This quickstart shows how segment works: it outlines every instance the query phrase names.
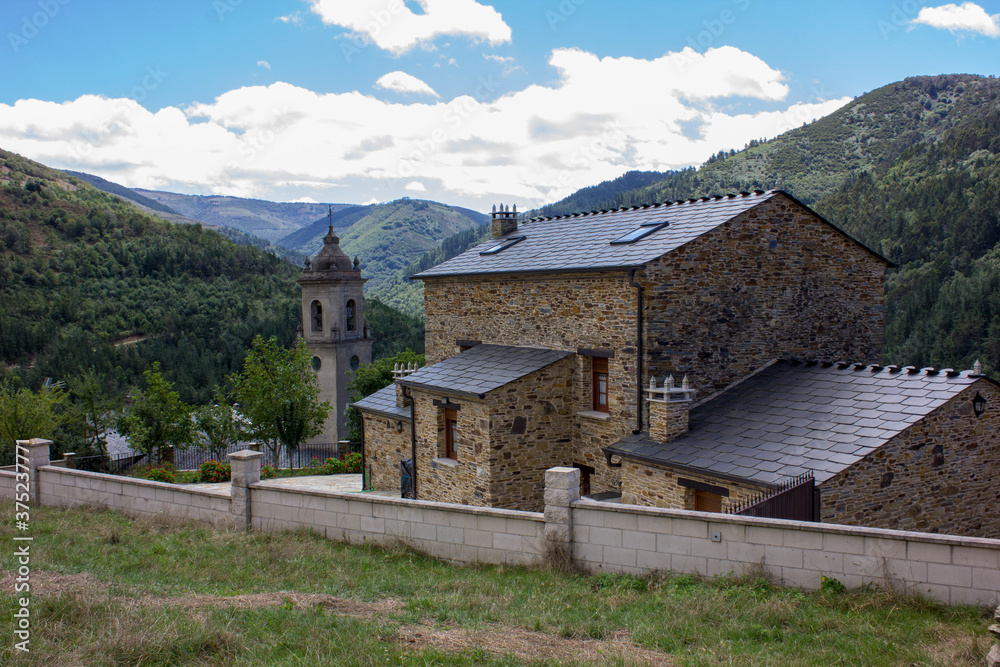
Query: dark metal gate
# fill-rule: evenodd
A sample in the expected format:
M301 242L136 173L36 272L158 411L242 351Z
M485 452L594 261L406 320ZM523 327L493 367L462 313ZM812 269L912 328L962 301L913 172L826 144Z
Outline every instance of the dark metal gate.
M777 485L776 489L768 493L759 494L727 508L727 514L816 522L820 520L814 479L811 471L802 475L791 478Z

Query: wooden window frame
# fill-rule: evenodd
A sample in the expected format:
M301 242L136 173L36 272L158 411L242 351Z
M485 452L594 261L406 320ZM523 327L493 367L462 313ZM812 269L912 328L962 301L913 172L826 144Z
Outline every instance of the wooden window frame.
M449 409L444 409L444 458L448 458L457 461L457 428L458 414L457 410Z
M609 413L609 384L608 361L607 357L591 357L592 371L592 407L595 412Z

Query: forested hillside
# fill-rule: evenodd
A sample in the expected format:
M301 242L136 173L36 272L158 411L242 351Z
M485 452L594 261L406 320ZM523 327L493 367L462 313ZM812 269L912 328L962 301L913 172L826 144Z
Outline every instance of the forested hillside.
M189 195L141 189L136 188L133 192L158 202L185 216L215 226L231 227L269 241L275 241L326 215L330 205L304 202L276 202L238 197L210 195L206 196ZM335 212L348 204L331 204Z
M426 253L437 253L443 262L442 243L448 243L450 247L463 242L456 234L465 234L476 237L486 229L488 216L430 201L411 199L401 199L389 203L344 209L333 214L333 223L342 248L351 257L358 256L363 274L366 279L365 292L391 306L416 317L422 317L423 308L421 287L404 280L404 273L412 263L419 262ZM280 240L280 245L313 255L318 252L328 228L327 220L323 219Z
M253 335L276 336L283 345L292 343L300 316L300 298L296 281L301 269L257 248L236 245L218 233L195 225L174 225L146 215L129 204L64 174L0 149L0 337L0 376L14 372L36 388L46 376L58 380L92 367L119 389L131 384L158 360L167 378L176 384L184 399L195 404L209 400L212 387L240 366ZM381 338L383 326L404 345L422 346L422 331L397 313L374 306L373 334Z
M970 368L978 357L992 376L1000 377L1000 96L1000 80L970 75L912 77L865 94L831 115L767 141L754 141L742 151L721 151L700 168L678 171L657 182L640 188L609 193L606 187L597 190L605 199L599 202L586 199L586 189L546 209L548 215L572 212L583 201L598 209L774 187L777 183L838 226L885 255L899 266L887 275L885 363Z

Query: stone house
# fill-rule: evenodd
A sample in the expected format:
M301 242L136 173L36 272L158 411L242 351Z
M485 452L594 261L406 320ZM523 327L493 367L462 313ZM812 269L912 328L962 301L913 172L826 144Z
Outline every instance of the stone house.
M542 507L542 471L555 464L579 467L584 494L609 496L624 493L622 470L608 452L631 435L648 432L649 409L644 392L650 378L686 374L698 398L714 395L779 357L876 362L881 357L883 280L889 262L847 235L783 191L759 192L530 220L519 224L515 209L494 211L491 240L414 277L424 282L427 366L356 404L364 416L366 462L375 488L399 488L401 459L415 458L416 496L425 499L524 509Z
M985 537L1000 537L1000 489L995 481L1000 468L1000 385L979 372L857 364L775 361L730 387L695 403L680 391L657 386L649 389L650 431L631 435L604 450L621 461L623 503L714 511L772 490L777 482L808 473L815 479L818 517L823 522Z

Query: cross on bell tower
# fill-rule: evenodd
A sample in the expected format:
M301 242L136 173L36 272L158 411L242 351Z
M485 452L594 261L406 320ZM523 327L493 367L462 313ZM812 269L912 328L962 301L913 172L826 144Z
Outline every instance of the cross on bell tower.
M329 210L329 232L324 238L324 246L312 261L307 258L302 275L298 280L302 293L302 336L313 357L312 363L320 388L319 401L329 401L333 408L320 435L312 439L310 443L331 443L347 438L346 410L349 399L347 388L348 371L356 370L363 363L370 363L372 339L364 315L363 283L367 280L362 278L357 257L352 261L339 246L339 239L333 231L332 205Z

